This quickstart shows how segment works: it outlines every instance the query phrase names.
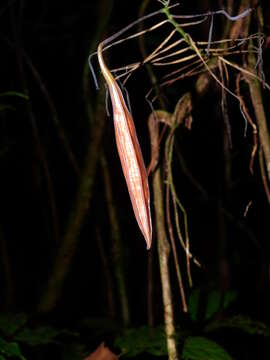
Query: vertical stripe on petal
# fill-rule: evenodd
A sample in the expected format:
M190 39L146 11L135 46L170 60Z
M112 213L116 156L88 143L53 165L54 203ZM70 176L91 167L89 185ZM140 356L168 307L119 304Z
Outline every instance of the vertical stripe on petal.
M151 248L152 231L149 190L147 174L140 146L138 140L134 123L132 117L127 108L121 90L104 62L102 54L102 42L98 48L98 58L102 73L106 81L108 86L113 108L113 115L115 132L117 147L123 171L127 185L131 201L136 219L145 239L147 245L147 249Z

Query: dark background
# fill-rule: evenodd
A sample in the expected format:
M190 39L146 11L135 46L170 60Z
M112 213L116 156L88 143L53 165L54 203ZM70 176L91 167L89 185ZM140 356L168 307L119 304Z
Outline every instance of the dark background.
M88 73L88 101L94 110L94 120L87 117L83 86L84 70L89 53L94 51L101 40L114 33L138 17L140 1L115 0L111 6L109 0L100 16L98 1L16 1L0 2L0 94L9 91L28 93L30 101L14 96L0 97L1 103L13 108L0 111L0 234L1 238L0 307L3 312L10 311L35 313L51 272L53 260L66 229L78 189L79 177L69 161L45 98L23 54L32 62L42 79L57 112L61 127L65 132L79 169L83 169L87 145L93 140L99 119L95 109L98 94ZM178 147L190 171L204 190L204 194L197 190L175 161L175 178L178 194L187 210L192 250L203 265L202 269L194 269L194 287L212 287L225 291L230 289L237 290L238 298L231 311L244 314L269 324L269 207L262 183L257 155L252 176L249 170L250 155L252 148L252 132L250 127L244 137L244 121L235 102L229 99L229 112L232 138L231 161L232 172L230 185L225 182L223 143L224 126L220 105L220 94L214 86L203 99L197 99L193 112L192 131L182 127L177 132ZM88 211L81 227L78 244L60 298L52 311L54 319L71 326L84 317L104 317L108 315L104 268L97 240L97 231L101 237L112 272L112 242L101 167L98 159L93 189ZM132 326L145 325L147 317L147 261L149 253L134 218L115 145L112 116L106 118L101 147L106 154L123 245L123 257ZM146 164L150 163L150 152L147 119L151 111L144 97L151 86L146 70L141 68L127 83L134 119ZM138 43L134 41L110 49L105 56L111 67L118 67L141 58ZM155 232L153 242L155 311L155 324L162 322L163 315ZM198 13L222 8L222 1L184 1L180 4L182 13ZM167 110L173 111L176 100L195 83L190 79L176 84L165 93ZM179 318L180 299L177 292L176 278L172 265L172 281L175 294L176 313ZM266 37L269 32L269 6L262 2ZM264 50L264 70L266 81L269 81L269 51L267 46ZM207 40L208 28L205 24L193 35ZM53 224L51 194L55 199L57 232ZM269 114L269 92L264 90L265 114ZM152 0L147 9L147 13L159 8L158 2ZM52 193L48 191L47 170L51 181ZM243 213L250 200L252 204L245 218ZM118 298L116 320L121 322ZM99 71L95 56L93 62L97 76ZM222 26L217 20L215 37ZM220 207L224 208L229 215L220 215ZM101 21L106 21L101 31L97 34ZM48 168L44 169L44 157ZM191 292L185 282L187 293ZM149 43L159 40L154 37Z

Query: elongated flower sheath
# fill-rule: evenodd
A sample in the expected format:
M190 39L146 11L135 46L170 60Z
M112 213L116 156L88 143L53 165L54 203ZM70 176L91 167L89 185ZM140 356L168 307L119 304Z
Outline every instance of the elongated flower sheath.
M145 239L147 245L147 249L151 248L152 232L149 189L147 174L140 147L137 137L134 123L131 115L127 108L121 91L116 81L104 62L102 54L102 49L103 43L100 43L98 47L98 60L103 75L108 86L113 108L113 117L117 147L123 171L127 185L131 201L136 219Z

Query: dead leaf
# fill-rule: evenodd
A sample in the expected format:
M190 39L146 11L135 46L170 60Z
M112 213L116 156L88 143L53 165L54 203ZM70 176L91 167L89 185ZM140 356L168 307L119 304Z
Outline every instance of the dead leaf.
M104 342L100 344L97 349L86 358L83 360L116 360L120 358L113 353L112 353L108 347L105 347Z

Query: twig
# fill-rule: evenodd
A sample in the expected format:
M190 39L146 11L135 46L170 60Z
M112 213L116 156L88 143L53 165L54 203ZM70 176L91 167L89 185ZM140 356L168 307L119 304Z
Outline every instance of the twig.
M253 131L253 146L250 158L249 168L251 173L253 174L253 169L255 157L257 151L258 145L258 133L256 124L255 124L250 115L248 111L244 101L240 93L240 80L241 76L239 73L236 79L236 92L238 96L239 97L241 110L243 111L248 122L251 126Z
M166 168L167 172L166 191L166 214L169 233L172 248L173 252L173 256L175 264L175 268L178 280L178 284L182 302L184 312L188 312L185 293L183 285L182 277L178 259L174 236L173 229L170 212L170 195L171 193L175 204L175 194L171 191L172 181L172 173L171 168L172 158L173 136L174 135L170 134L167 139L165 147ZM187 269L188 277L190 285L192 284L192 281L190 273L190 268L189 257L187 254ZM182 234L180 238L182 241L185 249L187 249L188 243L184 244Z
M263 156L263 152L261 147L260 146L259 153L259 160L261 175L264 188L267 200L270 205L270 189L269 187L267 178L265 170L265 166Z
M170 282L169 267L169 262L168 264L170 247L167 238L165 227L165 223L162 185L160 167L157 167L153 175L153 183L154 201L157 236L157 242L159 259L163 301L165 329L166 335L167 345L169 360L178 360L177 346L175 336L175 332L172 295ZM159 126L154 117L149 116L149 122L148 122L151 145L152 156L158 156L157 154L159 135L158 130Z

